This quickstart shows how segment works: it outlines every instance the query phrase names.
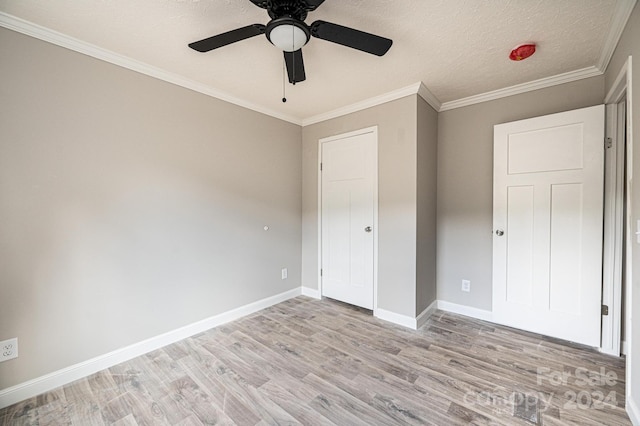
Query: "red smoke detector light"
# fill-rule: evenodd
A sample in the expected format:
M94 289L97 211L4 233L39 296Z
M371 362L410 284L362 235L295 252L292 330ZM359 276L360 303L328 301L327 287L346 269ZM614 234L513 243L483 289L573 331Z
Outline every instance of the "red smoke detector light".
M535 53L536 49L536 45L531 43L526 43L528 44L523 44L516 47L510 52L509 58L514 61L520 61L525 59L531 56Z

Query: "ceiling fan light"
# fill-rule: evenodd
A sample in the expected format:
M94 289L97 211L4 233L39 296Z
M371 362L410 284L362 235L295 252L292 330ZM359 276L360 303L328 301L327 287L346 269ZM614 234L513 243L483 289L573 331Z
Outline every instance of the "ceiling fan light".
M308 33L298 26L290 24L281 24L272 28L268 34L269 41L275 46L284 51L289 52L297 51L307 43L309 39Z

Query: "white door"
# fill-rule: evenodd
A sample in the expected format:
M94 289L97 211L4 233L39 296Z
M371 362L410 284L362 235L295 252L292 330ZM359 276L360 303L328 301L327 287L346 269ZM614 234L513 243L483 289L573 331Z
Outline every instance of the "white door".
M321 281L322 295L331 298L369 309L374 308L374 246L377 175L377 133L374 128L337 137L320 140L321 160Z
M522 329L592 346L600 345L602 265L604 147L604 105L494 126L494 214L493 277L493 317L496 322Z

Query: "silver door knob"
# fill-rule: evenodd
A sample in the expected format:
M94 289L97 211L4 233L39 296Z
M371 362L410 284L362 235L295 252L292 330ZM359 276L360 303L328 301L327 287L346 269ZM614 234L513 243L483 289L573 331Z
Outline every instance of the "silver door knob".
M496 235L498 236L502 236L504 235L504 231L500 229L496 230Z
M368 226L364 228L365 232L369 233L372 232L372 227L370 226Z

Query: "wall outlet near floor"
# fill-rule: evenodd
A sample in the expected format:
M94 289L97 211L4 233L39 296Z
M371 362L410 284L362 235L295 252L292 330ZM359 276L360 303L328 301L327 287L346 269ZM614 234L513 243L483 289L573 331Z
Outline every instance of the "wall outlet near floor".
M288 278L288 272L287 268L282 268L281 272L281 276L282 280L284 280Z
M462 280L462 285L461 290L464 292L470 292L471 286L471 282L468 280Z
M6 361L18 357L18 342L17 338L13 338L0 342L0 362Z

